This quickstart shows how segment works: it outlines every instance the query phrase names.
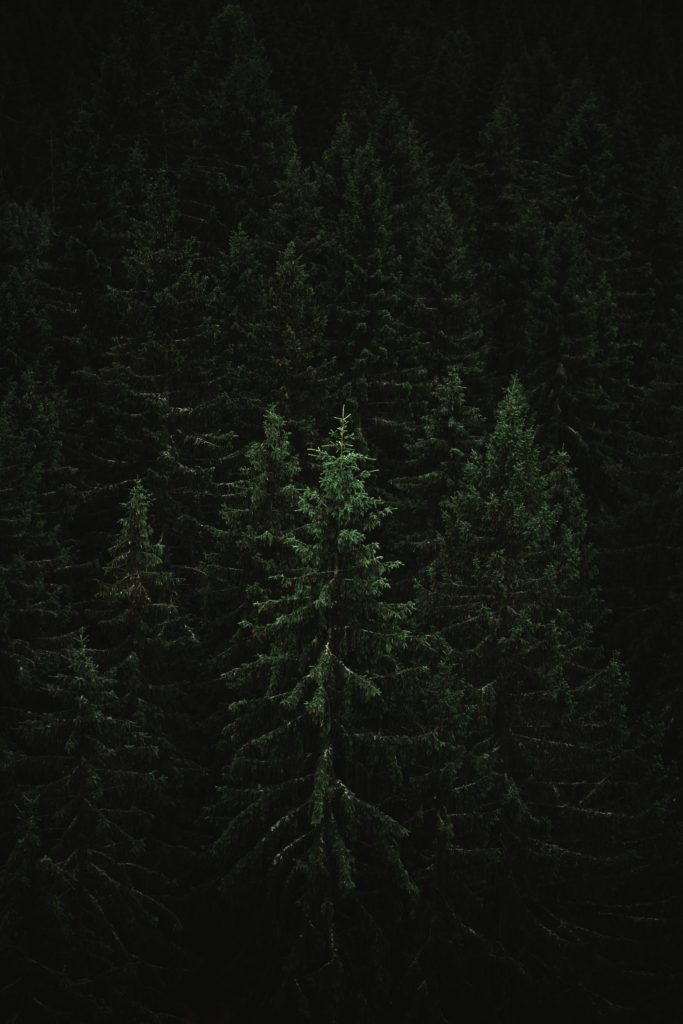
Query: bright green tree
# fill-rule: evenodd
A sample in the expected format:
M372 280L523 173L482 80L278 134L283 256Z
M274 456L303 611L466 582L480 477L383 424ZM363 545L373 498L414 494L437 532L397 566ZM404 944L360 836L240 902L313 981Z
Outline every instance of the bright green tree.
M345 415L330 441L312 454L319 474L317 486L300 491L299 522L287 539L291 553L271 575L268 595L257 600L242 626L254 655L227 675L231 699L225 735L229 762L212 816L221 833L215 844L216 863L227 891L264 889L280 908L274 954L283 960L277 981L286 1004L305 1017L333 1019L380 997L385 978L381 967L391 922L414 889L400 855L405 830L392 813L400 791L407 739L395 734L396 706L410 676L402 664L408 608L385 599L393 563L385 562L372 535L388 511L366 488L370 473L349 432L349 419ZM372 949L372 965L355 956L359 935L364 935L364 956ZM375 969L378 992L373 996L366 971Z

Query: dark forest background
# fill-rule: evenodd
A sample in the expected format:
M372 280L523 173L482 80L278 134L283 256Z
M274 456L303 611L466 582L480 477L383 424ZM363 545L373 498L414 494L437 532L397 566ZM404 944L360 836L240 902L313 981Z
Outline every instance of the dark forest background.
M534 4L509 0L262 0L241 6L171 0L4 0L0 25L0 1017L9 1024L117 1022L457 1022L670 1020L680 1002L681 690L683 567L683 33L672 3Z

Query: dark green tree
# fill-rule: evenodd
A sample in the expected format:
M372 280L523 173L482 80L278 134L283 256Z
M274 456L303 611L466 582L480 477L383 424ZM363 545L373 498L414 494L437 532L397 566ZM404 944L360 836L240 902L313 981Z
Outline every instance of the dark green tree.
M482 451L472 453L460 487L444 506L443 536L424 596L427 618L439 628L434 641L441 655L444 686L464 723L465 755L454 742L455 777L445 764L437 813L446 853L441 868L455 917L463 890L469 892L468 926L474 946L488 947L487 957L501 961L500 1003L521 1006L532 996L522 979L533 979L535 998L559 1011L558 992L576 1010L630 998L618 968L625 934L633 942L637 923L647 932L649 911L620 908L646 827L643 822L649 802L657 803L650 771L629 740L626 681L618 661L602 658L591 635L600 613L581 497L564 454L542 455L523 390L515 378L498 408L495 425ZM641 775L640 804L632 780ZM596 960L586 959L587 940ZM649 827L658 826L656 809Z
M23 752L23 743L17 732L17 723L36 703L36 687L47 672L53 671L70 627L70 596L68 586L69 546L65 531L69 521L70 475L64 464L60 430L59 397L53 381L40 379L29 369L8 382L0 401L0 832L0 856L7 857L14 842L16 787L16 762Z
M227 460L232 453L228 352L219 346L214 298L194 240L184 240L179 230L176 196L166 173L149 177L139 215L129 223L130 244L123 260L123 276L107 296L112 325L105 360L96 373L89 367L82 375L90 390L89 417L83 427L80 456L88 485L80 530L89 547L84 553L92 562L110 544L114 529L111 513L112 495L122 501L134 479L141 478L158 504L160 522L170 562L179 574L188 579L203 556L206 526L216 523Z
M519 360L525 348L525 304L529 283L537 263L545 216L537 170L524 153L517 114L507 99L502 99L480 132L478 152L473 166L465 165L460 172L472 191L480 303L482 325L489 355L488 378L501 387L512 372L519 369ZM493 403L493 391L484 395L487 407Z
M179 711L180 692L185 681L182 673L184 656L192 640L188 627L183 628L175 602L173 574L166 568L163 543L154 540L149 515L152 497L138 480L132 487L129 499L124 505L118 534L111 546L103 566L97 606L97 627L108 669L115 671L121 700L128 716L151 735L173 732L172 724Z
M583 490L597 506L612 505L626 487L628 436L634 393L631 383L634 348L633 339L625 338L620 331L617 299L601 266L590 255L590 244L575 220L563 219L553 228L544 247L537 274L530 286L526 312L526 340L523 363L530 396L544 438L551 448L565 447L578 471Z
M275 402L290 424L300 445L310 446L318 441L336 390L335 356L326 334L327 317L316 294L305 250L310 242L306 237L307 224L299 224L297 230L288 222L288 202L300 199L304 206L312 199L304 186L293 185L294 195L282 198L281 208L273 210L263 231L253 236L241 228L232 235L223 267L222 309L226 342L233 354L236 411L242 442L255 441L260 429L264 408ZM290 230L296 230L295 238L280 248ZM301 206L297 206L300 221L306 221Z
M138 1020L155 1020L154 1005L162 1005L154 992L159 986L173 920L160 898L165 882L149 865L144 851L152 817L151 807L162 780L154 773L157 752L150 739L122 709L110 677L99 673L83 633L65 653L59 671L44 679L36 694L42 702L18 724L26 752L16 771L29 808L20 816L16 844L4 873L4 887L21 886L18 899L28 907L43 903L50 913L30 913L19 922L16 896L11 900L2 935L15 970L8 989L16 1020L112 1021L131 1014ZM34 997L25 986L36 973L48 979L40 993L48 1003ZM25 892L27 878L37 887L30 895Z
M404 432L411 419L410 397L419 369L410 331L404 321L402 302L404 283L401 256L395 240L395 217L390 187L372 140L357 144L350 119L342 119L334 140L324 155L319 174L319 188L322 217L320 249L322 295L330 310L327 331L337 357L337 366L346 398L353 399L354 412L373 453L400 451Z
M419 423L407 448L404 474L392 481L397 499L397 511L393 533L395 550L400 553L406 569L403 574L412 582L434 558L441 521L442 506L452 495L461 482L465 465L472 449L483 433L484 426L481 414L469 404L463 382L458 370L452 367L444 377L436 379L433 385L432 406Z
M319 472L318 486L300 492L298 527L289 536L290 558L271 576L269 595L257 601L242 625L254 653L251 660L228 673L230 720L225 730L227 763L218 800L210 813L221 833L214 847L223 887L234 893L251 892L252 908L258 885L280 909L271 955L281 961L275 983L285 1004L306 1018L346 1019L352 1007L365 1016L378 1003L387 984L386 957L391 927L414 888L402 863L400 842L405 830L392 814L400 788L407 740L391 730L408 675L401 661L407 640L406 607L385 600L392 563L385 562L370 534L377 529L388 510L365 489L370 474L349 433L348 416L342 416L339 429L313 456ZM363 938L363 956L355 956L360 934ZM264 992L264 1003L276 996Z
M213 678L243 659L245 636L240 634L239 624L252 604L268 595L268 578L292 560L288 542L295 522L301 481L299 460L292 448L285 420L272 405L263 418L262 439L249 444L243 454L243 463L237 478L229 485L221 512L221 523L211 531L212 543L204 563L206 584L203 595L204 646L213 670ZM213 700L212 707L216 711L219 690L212 681Z
M250 16L238 5L226 5L210 20L205 37L178 81L177 92L166 122L166 150L168 162L177 176L180 207L187 229L201 241L203 254L215 258L226 251L229 234L243 221L247 229L267 211L276 193L276 185L296 152L289 115L282 111L279 99L269 84L270 70L262 45L256 38Z

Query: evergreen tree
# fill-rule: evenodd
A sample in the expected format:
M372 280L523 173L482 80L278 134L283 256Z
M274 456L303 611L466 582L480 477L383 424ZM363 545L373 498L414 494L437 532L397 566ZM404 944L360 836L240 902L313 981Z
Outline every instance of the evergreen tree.
M501 387L508 375L519 368L520 358L525 349L525 300L537 261L543 230L544 213L535 169L523 152L518 118L510 103L504 99L498 104L480 133L478 154L473 167L464 167L465 179L472 179L477 245L477 256L482 324L489 351L488 377ZM488 405L493 398L490 390L485 396Z
M295 153L289 114L282 112L279 100L269 84L270 66L247 13L237 5L226 5L211 19L203 41L179 81L172 117L168 119L166 130L166 150L169 163L177 175L180 208L189 231L201 241L203 254L215 258L226 250L228 234L244 221L247 229L266 212L274 196L277 184Z
M218 347L214 299L194 241L185 241L179 233L176 197L167 175L161 174L148 180L140 215L130 223L130 243L123 262L124 277L107 295L114 326L105 362L95 375L90 369L83 376L91 389L90 416L83 429L87 446L80 456L89 485L81 529L90 544L84 555L93 560L110 541L112 532L110 496L122 497L134 479L141 478L157 501L170 562L187 576L196 568L204 549L205 528L216 523L226 459L232 454L228 353Z
M354 410L373 453L399 451L410 416L411 391L419 370L411 334L403 320L401 301L404 289L401 257L396 244L391 191L373 141L355 144L351 122L345 117L339 125L334 142L324 154L319 175L319 186L324 232L321 236L322 293L331 310L328 329L346 399L353 398Z
M535 281L531 285L526 314L525 371L530 394L545 439L552 448L566 447L578 471L583 489L597 505L614 504L617 494L625 491L625 459L633 393L630 381L634 345L620 333L617 303L604 272L591 259L586 238L573 220L565 219L555 226L546 244Z
M650 775L630 747L625 712L625 680L617 660L605 662L590 637L599 612L581 499L564 454L542 457L521 384L514 379L498 409L495 425L482 452L472 453L462 483L445 507L443 537L424 598L430 619L438 625L446 689L452 689L466 723L466 756L455 746L453 755L462 766L453 790L442 789L440 815L448 853L443 879L453 876L451 892L469 891L472 918L464 921L478 942L489 945L488 957L502 957L503 1001L529 999L518 979L530 976L540 988L533 997L557 1009L558 992L576 1009L620 998L618 988L625 984L613 964L621 956L617 904L626 899L621 886L642 835L640 821L652 796L644 782L639 804L632 785L636 772ZM584 955L588 939L604 975L599 983ZM640 914L632 907L632 927Z
M442 506L460 484L467 459L483 430L482 416L467 400L466 391L458 370L452 367L444 377L434 381L432 408L422 419L407 449L404 474L392 481L398 499L394 543L406 567L405 576L411 581L433 561L441 519Z
M184 654L189 644L189 630L183 628L174 599L174 575L164 568L164 548L161 542L153 540L149 515L151 496L137 480L124 507L118 535L112 544L102 570L103 578L99 592L97 627L101 636L107 668L116 672L121 701L129 717L148 733L170 735L177 726Z
M224 263L224 280L221 299L227 343L233 353L235 381L239 381L236 414L242 441L255 441L265 409L275 400L303 445L313 445L319 436L337 385L334 353L326 336L327 318L316 295L305 251L310 242L306 235L306 205L311 199L305 187L294 182L292 196L283 195L281 203L272 210L262 234L251 235L241 228L233 234ZM299 219L304 222L295 227L289 223L289 202L304 203L304 210L298 207ZM296 231L295 239L280 247L290 229Z
M24 748L16 724L35 704L37 683L53 670L69 629L70 605L67 585L69 550L64 531L69 519L70 475L63 463L57 394L30 370L9 383L0 401L0 789L0 856L8 856L14 841L14 808L17 798L15 768Z
M249 444L244 453L244 463L236 480L231 482L221 512L221 525L212 530L212 545L205 559L206 585L203 597L204 644L213 678L242 659L245 639L237 627L250 606L268 595L268 578L292 559L288 541L295 522L300 482L299 460L292 448L284 419L273 406L266 411L262 427L262 440ZM217 689L212 681L212 710L217 711Z
M45 371L50 360L50 326L43 278L46 268L46 256L50 241L51 226L47 215L38 211L29 203L22 205L5 201L0 207L0 333L3 339L0 367L7 379L2 381L3 392L7 383L24 370Z
M29 802L28 811L20 817L16 845L5 870L4 889L19 884L24 890L19 899L27 906L43 903L50 911L46 918L34 912L18 922L17 899L11 900L3 937L16 969L8 987L17 1020L112 1021L131 1014L140 1020L153 1020L154 991L165 956L156 928L167 934L173 920L159 898L164 883L145 860L145 843L150 824L150 798L161 782L153 773L157 752L147 735L123 713L109 678L99 674L83 634L64 655L61 671L45 679L37 692L42 705L29 713L19 727L25 743L25 755L18 769L20 786ZM25 985L37 973L49 979L40 992L50 1003L34 1000ZM38 887L29 895L24 893L28 878ZM52 928L47 942L43 926Z
M392 815L408 741L388 730L405 676L400 657L407 640L406 607L389 604L385 595L392 563L386 563L369 534L378 527L387 510L365 490L370 473L348 433L348 417L344 415L331 441L313 454L320 476L316 487L303 489L299 503L300 524L287 540L293 557L271 576L269 595L257 602L242 628L250 634L254 657L227 675L231 697L226 737L230 759L212 816L222 831L214 849L224 886L238 895L248 888L253 912L254 886L266 883L270 899L280 906L280 924L270 955L280 958L280 998L301 1016L345 1020L354 1005L362 1020L388 981L380 954L388 945L391 922L414 887L401 861L400 840L406 831ZM364 957L354 955L359 935L363 936Z

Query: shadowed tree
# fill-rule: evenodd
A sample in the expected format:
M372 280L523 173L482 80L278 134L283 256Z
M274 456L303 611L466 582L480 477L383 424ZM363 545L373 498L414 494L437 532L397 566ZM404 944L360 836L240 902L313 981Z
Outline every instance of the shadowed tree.
M647 852L646 831L661 832L657 790L644 752L640 755L630 739L625 710L626 684L618 660L605 661L591 637L600 613L582 500L564 454L543 456L520 382L514 379L499 406L492 431L482 451L471 454L460 486L444 505L443 535L423 598L424 615L439 627L433 643L440 652L442 684L456 710L445 721L444 741L453 743L455 772L445 762L436 814L443 852L432 870L441 873L439 891L452 892L446 904L456 921L465 917L460 930L471 956L482 955L500 963L499 1011L509 1001L521 1007L531 998L557 1010L565 999L569 1014L633 998L626 977L635 976L640 960L653 969L648 929L659 913L655 899L646 907L628 906L629 884L638 873L639 855Z
M3 929L15 969L8 991L17 1021L68 1020L88 1022L111 1021L132 1015L143 1022L157 1019L153 1007L159 1005L158 982L165 965L173 919L160 899L166 882L147 862L145 847L153 816L151 808L162 782L154 770L158 749L121 707L110 678L99 673L83 635L63 655L61 670L43 680L35 695L42 704L17 725L26 751L17 769L20 790L26 795L26 812L20 815L16 844L4 872L4 889L30 878L35 888L28 894L13 897ZM26 986L35 973L48 979L37 1001ZM30 910L41 903L50 911L45 917ZM27 916L18 921L21 904Z

